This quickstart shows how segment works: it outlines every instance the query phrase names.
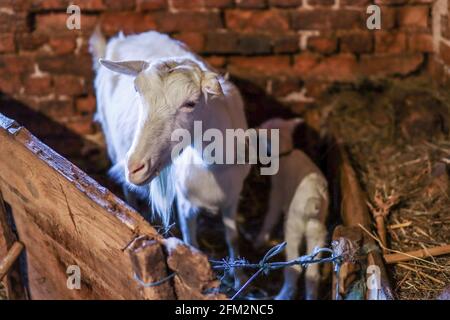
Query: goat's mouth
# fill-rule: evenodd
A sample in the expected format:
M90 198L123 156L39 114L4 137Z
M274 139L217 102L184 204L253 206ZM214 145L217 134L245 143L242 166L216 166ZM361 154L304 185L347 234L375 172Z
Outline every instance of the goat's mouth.
M149 184L153 179L159 175L161 169L161 165L157 164L148 169L147 168L145 172L139 172L141 173L137 176L136 174L129 174L128 177L129 182L137 186L141 186Z

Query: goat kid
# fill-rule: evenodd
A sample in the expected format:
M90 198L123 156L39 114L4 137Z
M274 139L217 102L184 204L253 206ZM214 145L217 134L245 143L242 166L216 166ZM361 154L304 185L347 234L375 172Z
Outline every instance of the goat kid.
M305 153L294 148L293 133L297 125L301 123L302 119L285 120L276 118L267 121L261 125L261 129L279 129L279 172L271 177L271 190L268 210L261 230L255 241L255 247L261 247L269 238L271 231L277 223L282 212L285 213L284 230L284 236L287 243L286 250L287 261L298 258L304 236L306 239L307 251L311 252L317 246L321 247L325 245L327 233L325 223L328 213L329 198L327 188L327 182L320 170ZM284 269L284 284L276 299L283 300L295 298L297 290L297 284L301 271L299 265ZM306 299L317 299L320 277L319 265L314 264L307 267L305 276L306 280Z
M180 42L154 31L128 36L120 34L107 43L98 28L90 39L90 50L94 59L96 97L98 106L96 116L102 127L106 140L109 156L113 164L112 175L123 184L127 200L133 205L137 197L149 199L154 212L160 215L165 224L169 225L172 203L176 201L180 225L184 241L198 248L196 229L196 215L202 208L212 213L222 213L222 219L224 223L230 258L235 259L238 255L237 245L238 235L236 220L237 207L244 180L249 172L249 165L225 164L207 164L197 160L203 156L192 146L187 146L176 159L171 158L172 149L177 142L172 142L171 135L176 129L186 129L192 134L194 121L201 121L204 130L214 128L224 133L226 129L247 129L242 98L237 88L230 82L217 74L203 61ZM241 286L240 272L235 279L235 287Z

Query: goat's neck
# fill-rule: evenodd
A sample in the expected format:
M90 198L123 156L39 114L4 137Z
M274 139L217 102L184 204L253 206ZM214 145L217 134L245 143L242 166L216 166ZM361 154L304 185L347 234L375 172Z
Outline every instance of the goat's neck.
M226 154L225 145L226 147L226 129L234 129L235 125L232 120L228 106L225 98L217 98L208 102L208 106L203 109L201 115L197 119L197 121L201 121L202 127L202 137L206 130L211 129L216 129L222 132L224 149L223 152L224 158ZM202 141L202 152L211 142L209 141ZM217 168L221 166L220 164L214 164L207 166L211 169ZM200 158L204 155L197 153Z

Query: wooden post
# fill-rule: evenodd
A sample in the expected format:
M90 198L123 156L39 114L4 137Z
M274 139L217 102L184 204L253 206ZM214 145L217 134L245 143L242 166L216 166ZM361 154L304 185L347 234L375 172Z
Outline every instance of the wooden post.
M134 240L127 249L132 263L136 284L137 285L142 287L143 295L146 299L152 300L159 299L167 300L176 298L170 280L164 281L156 286L146 286L145 284L157 282L167 278L168 274L168 270L164 253L161 244L154 240L150 240L148 236L141 236Z
M342 264L340 268L339 276L338 279L334 273L333 278L333 296L332 294L333 299L336 299L336 283L339 282L339 295L340 299L343 297L352 297L352 299L358 299L357 296L360 296L360 300L364 299L363 293L357 293L355 289L351 293L351 285L356 281L361 281L360 277L361 273L361 267L356 261L354 262L347 261ZM363 245L363 235L360 228L356 227L345 227L339 224L334 230L333 236L333 240L338 241L341 237L355 245L355 249L360 249Z
M346 151L341 143L335 141L332 147L332 153L336 155L333 159L334 167L337 172L336 183L339 182L341 199L340 211L343 223L347 227L357 227L361 225L369 229L371 228L372 220L368 209L366 196L362 190L355 172L351 164ZM393 295L386 270L382 259L381 250L377 251L378 247L374 240L364 235L364 246L375 249L370 251L367 256L367 266L374 266L378 267L381 287L377 295L368 294L365 299L373 300L388 300L393 299ZM334 132L334 137L339 137L335 129Z
M14 234L8 222L6 209L2 194L0 189L0 258L6 257L0 262L0 281L3 281L7 291L8 299L15 300L23 300L28 298L27 293L24 287L20 272L20 266L17 258L22 250L23 249L23 245L17 242ZM8 274L2 275L3 267Z

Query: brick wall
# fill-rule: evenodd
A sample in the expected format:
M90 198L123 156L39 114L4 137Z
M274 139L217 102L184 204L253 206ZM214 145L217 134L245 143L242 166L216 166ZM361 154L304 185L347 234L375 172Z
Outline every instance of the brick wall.
M431 14L434 0L380 0L376 1L358 0L83 0L76 1L60 0L0 0L0 91L31 109L42 114L78 134L85 136L96 132L91 120L95 107L92 82L91 58L87 50L87 40L95 25L100 23L105 34L112 35L120 30L129 33L155 29L182 40L216 67L228 72L235 78L241 79L300 114L331 82L347 82L370 76L380 77L394 75L404 76L424 70L431 58L431 54L437 47L433 45ZM442 36L438 52L439 61L450 63L450 48L446 0L445 8L441 8ZM382 30L370 32L366 27L366 7L372 3L379 4L382 14ZM66 7L72 2L82 7L81 30L67 30L66 25Z
M432 9L432 23L433 45L433 50L436 54L432 58L429 65L431 73L434 77L445 83L448 83L450 72L450 19L449 15L450 5L450 0L438 0L434 2Z

